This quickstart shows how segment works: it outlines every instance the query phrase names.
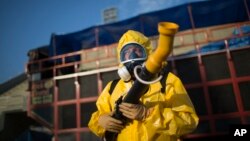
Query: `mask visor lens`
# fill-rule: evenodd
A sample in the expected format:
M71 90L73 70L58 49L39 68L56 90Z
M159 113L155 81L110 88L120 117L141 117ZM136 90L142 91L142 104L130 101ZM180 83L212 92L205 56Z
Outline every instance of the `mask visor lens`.
M145 49L146 48L144 48L140 45L135 43L132 43L125 45L122 49L120 53L120 59L121 63L125 63L130 61L145 60L146 60L147 56Z

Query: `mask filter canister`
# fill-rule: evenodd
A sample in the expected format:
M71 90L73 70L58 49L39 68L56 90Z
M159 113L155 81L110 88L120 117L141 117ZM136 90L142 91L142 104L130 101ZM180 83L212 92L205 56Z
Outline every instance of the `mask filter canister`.
M118 69L118 74L123 81L129 81L131 78L131 76L129 72L126 67L127 66L124 66Z

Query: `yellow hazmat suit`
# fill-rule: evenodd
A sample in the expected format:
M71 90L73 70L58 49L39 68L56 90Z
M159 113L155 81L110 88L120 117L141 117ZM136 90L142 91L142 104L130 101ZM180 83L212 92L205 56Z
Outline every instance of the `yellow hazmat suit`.
M142 121L134 120L126 125L124 129L120 132L117 138L117 141L173 141L177 140L181 136L189 133L193 131L197 126L199 120L192 103L181 81L178 77L171 73L169 73L166 80L166 89L165 93L161 93L161 83L159 82L150 85L148 90L146 94L141 97L140 101L148 108L154 109L151 113L147 118ZM98 124L98 120L101 115L109 113L114 110L116 100L130 89L132 85L132 82L125 83L124 81L120 80L113 91L112 95L108 93L112 82L109 82L100 95L96 103L97 107L97 111L93 113L88 125L91 131L95 133L98 137L103 137L106 130ZM149 39L142 34L135 31L130 30L122 36L119 42L117 50L118 54L118 58L120 58L120 52L123 45L129 42L136 42L145 47L146 51L149 56L152 52L152 48Z

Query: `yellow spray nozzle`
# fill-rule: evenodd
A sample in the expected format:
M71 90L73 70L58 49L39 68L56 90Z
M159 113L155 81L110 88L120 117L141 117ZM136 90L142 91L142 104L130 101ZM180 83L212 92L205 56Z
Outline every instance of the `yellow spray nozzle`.
M154 74L159 72L161 70L162 66L162 62L166 61L167 58L171 52L173 47L174 36L178 31L179 27L176 23L168 22L161 22L158 24L158 28L159 36L158 45L156 49L152 55L150 55L146 62L145 66L148 71Z
M179 26L175 23L167 22L160 22L158 25L158 32L161 34L168 35L172 36L170 35L175 35L178 31Z

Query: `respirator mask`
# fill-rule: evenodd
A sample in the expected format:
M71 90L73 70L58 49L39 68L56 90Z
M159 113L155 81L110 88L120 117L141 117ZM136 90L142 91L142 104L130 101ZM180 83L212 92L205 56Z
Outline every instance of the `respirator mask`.
M123 65L122 67L118 69L118 74L122 80L127 81L131 80L133 76L133 72L135 67L139 65L142 65L147 58L147 54L145 48L140 45L141 44L135 43L128 43L123 46L120 52L120 61Z

